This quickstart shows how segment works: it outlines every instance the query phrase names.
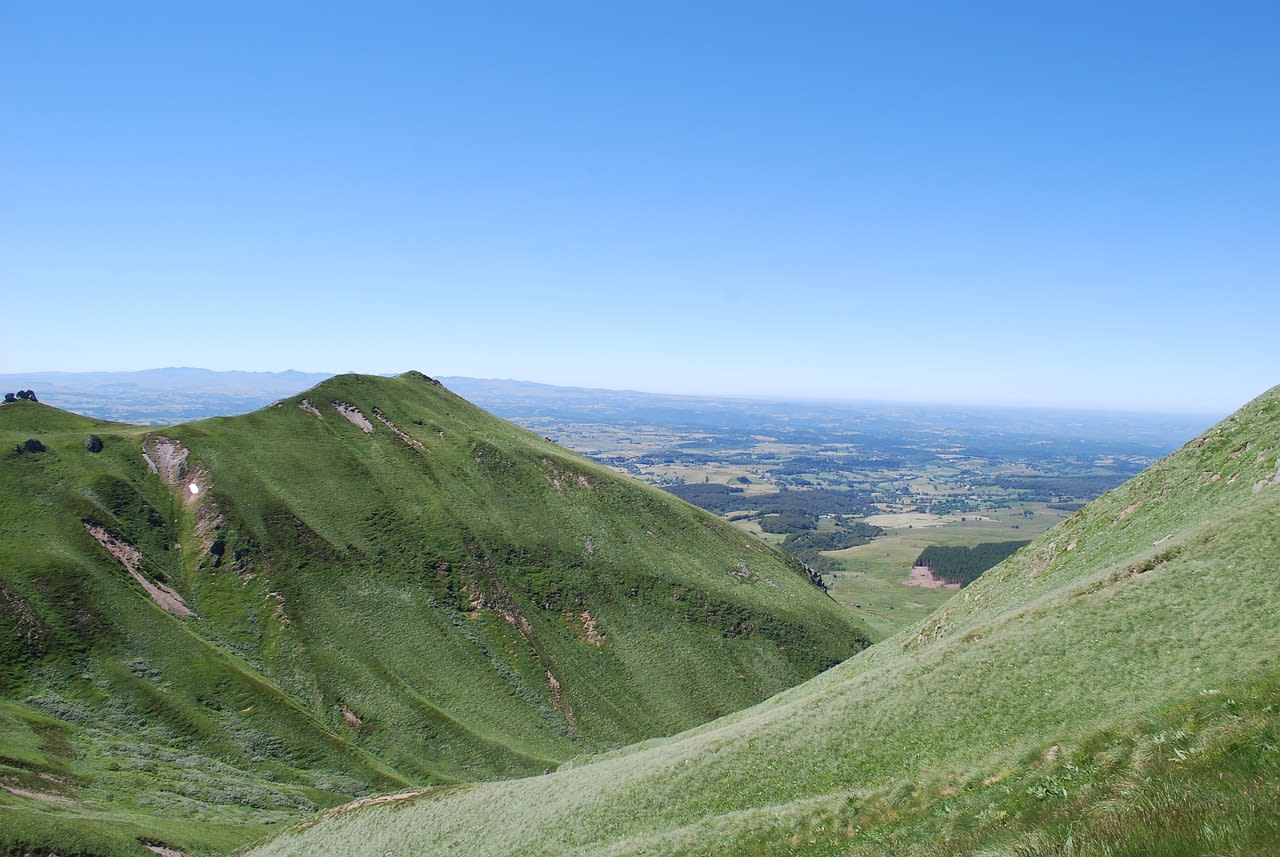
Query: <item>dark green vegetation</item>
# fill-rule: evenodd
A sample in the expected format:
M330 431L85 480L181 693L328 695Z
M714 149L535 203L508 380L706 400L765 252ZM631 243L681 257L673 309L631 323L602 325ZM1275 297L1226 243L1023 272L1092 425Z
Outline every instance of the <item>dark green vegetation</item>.
M418 786L543 773L570 758L678 731L754 703L842 661L865 645L867 636L851 616L810 583L798 562L711 516L489 415L416 372L393 379L346 375L251 414L154 430L93 420L27 401L0 406L2 449L36 438L43 449L0 456L0 853L40 846L64 854L147 854L143 842L197 854L221 854L282 822L363 795Z
M792 512L763 515L757 520L762 532L777 534L793 534L817 529L818 517L814 515Z
M784 539L783 547L794 554L804 551L837 551L860 545L865 544L882 532L881 528L858 521L852 522L837 522L836 529L819 532L793 532Z
M830 575L841 571L845 568L842 563L828 555L827 552L843 550L868 543L883 532L879 527L859 521L848 521L836 520L834 529L818 531L797 531L789 533L781 543L782 549L794 556L819 575Z
M714 513L722 515L745 508L748 502L746 493L739 487L719 484L697 483L664 486L672 493L691 503Z
M829 525L820 530L818 516L790 512L764 515L756 520L762 532L773 534L786 534L780 544L781 548L799 559L818 575L828 575L842 571L844 566L826 553L865 544L883 532L882 528L859 521L854 521L833 517L828 518Z
M312 854L705 854L990 855L1263 855L1280 853L1280 632L1275 582L1280 546L1280 394L1278 387L1129 482L1085 507L951 598L935 614L823 674L759 705L675 736L572 762L549 776L432 791L388 805L328 814L311 827L286 831L253 851L254 857Z
M981 516L949 516L939 519L917 514L877 516L874 520L885 531L867 544L825 554L843 564L844 570L826 578L831 596L850 609L875 632L877 640L890 636L906 627L920 623L954 595L954 589L921 585L929 582L913 572L913 565L921 552L931 545L969 547L980 543L1033 538L1066 519L1068 514L1036 506L1023 506L1015 509L994 511Z
M928 567L934 577L950 584L966 586L974 581L984 572L1010 556L1029 543L1029 539L1009 541L981 543L972 547L944 546L930 545L916 558L915 565Z
M1034 502L1051 502L1061 498L1081 497L1092 498L1116 486L1115 475L1094 473L1069 475L1039 474L1028 476L1002 476L992 480L992 486L1018 491L1022 500ZM1068 505L1058 500L1057 505Z

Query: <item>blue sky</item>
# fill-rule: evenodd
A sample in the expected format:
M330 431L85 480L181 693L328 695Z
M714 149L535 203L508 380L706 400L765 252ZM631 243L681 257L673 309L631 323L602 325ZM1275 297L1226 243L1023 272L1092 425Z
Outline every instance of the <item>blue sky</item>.
M1280 109L1280 8L1273 3L246 3L54 3L5 0L0 12L0 278L9 313L0 344L0 371L132 369L185 364L217 369L424 372L670 392L1225 412L1280 381Z

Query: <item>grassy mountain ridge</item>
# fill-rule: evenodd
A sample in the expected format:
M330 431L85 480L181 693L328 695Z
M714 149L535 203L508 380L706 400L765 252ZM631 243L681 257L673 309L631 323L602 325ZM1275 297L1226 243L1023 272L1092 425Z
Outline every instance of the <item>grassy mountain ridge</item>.
M0 407L0 437L8 447L38 438L45 451L15 453L0 461L0 816L7 840L81 853L140 853L142 838L194 853L221 853L270 824L375 791L539 773L577 755L673 732L752 703L832 666L867 643L861 628L808 581L793 560L657 490L635 483L476 408L417 372L398 377L342 376L251 414L154 429L95 421L25 401ZM100 453L85 448L90 434L103 441Z
M329 814L307 828L286 831L250 853L261 856L311 853L648 854L1267 854L1280 852L1280 683L1275 578L1280 556L1280 396L1279 387L1043 535L950 600L926 621L759 705L687 731L573 763L548 776L435 791L387 805Z

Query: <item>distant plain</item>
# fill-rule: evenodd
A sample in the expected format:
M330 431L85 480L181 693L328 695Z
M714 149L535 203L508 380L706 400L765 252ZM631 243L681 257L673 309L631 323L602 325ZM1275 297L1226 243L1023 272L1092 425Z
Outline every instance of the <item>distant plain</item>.
M823 573L833 598L855 611L872 632L884 636L925 617L953 592L904 585L914 560L928 545L972 546L987 542L1032 538L1068 515L1069 510L1127 479L1212 423L1217 415L1127 413L865 402L775 401L742 398L698 397L562 387L518 381L442 378L447 387L492 412L622 472L670 490L777 545L785 535L764 532L759 525L761 500L836 500L805 507L819 532L833 529L832 515L879 525L885 531L869 543L824 553ZM183 368L131 373L54 373L0 376L0 386L37 388L47 403L99 418L158 424L251 411L325 378L321 373L216 372ZM697 485L733 493L709 498Z

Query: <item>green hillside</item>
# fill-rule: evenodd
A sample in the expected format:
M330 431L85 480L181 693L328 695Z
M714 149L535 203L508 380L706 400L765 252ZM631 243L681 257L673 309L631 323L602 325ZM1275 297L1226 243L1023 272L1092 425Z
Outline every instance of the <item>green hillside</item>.
M392 379L346 375L251 414L156 429L99 422L26 401L0 406L0 722L0 854L38 844L62 854L147 854L146 844L196 854L224 853L288 820L365 795L415 787L542 774L568 759L679 731L760 701L838 663L867 644L862 627L809 581L796 561L673 497L629 480L474 407L417 372Z
M974 582L924 622L855 656L835 669L756 706L675 736L572 762L549 776L442 789L365 808L328 812L261 845L251 857L311 854L391 855L448 854L1252 855L1280 853L1280 577L1280 393L1278 387L1130 482L1089 505Z

